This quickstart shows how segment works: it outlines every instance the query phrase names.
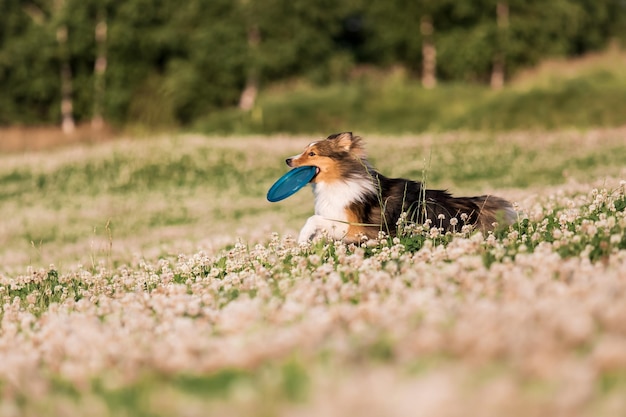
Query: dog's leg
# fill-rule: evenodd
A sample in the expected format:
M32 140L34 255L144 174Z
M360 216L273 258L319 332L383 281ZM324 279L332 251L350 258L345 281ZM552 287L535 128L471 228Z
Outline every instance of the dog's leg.
M302 243L313 239L324 231L328 232L328 236L336 240L340 240L344 238L348 230L349 224L327 219L319 215L314 215L309 218L301 230L299 235L298 242Z

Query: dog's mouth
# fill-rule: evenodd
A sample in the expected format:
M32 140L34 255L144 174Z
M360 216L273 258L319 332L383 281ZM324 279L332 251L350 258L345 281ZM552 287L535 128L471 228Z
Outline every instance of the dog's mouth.
M308 182L313 182L313 181L318 175L321 171L319 167L315 166L316 170L316 172L312 179Z
M313 176L309 182L313 182L314 180L318 175L321 171L321 170L318 166L314 166L316 169L315 175ZM290 158L286 160L286 164L291 168L295 168L293 162L294 161Z

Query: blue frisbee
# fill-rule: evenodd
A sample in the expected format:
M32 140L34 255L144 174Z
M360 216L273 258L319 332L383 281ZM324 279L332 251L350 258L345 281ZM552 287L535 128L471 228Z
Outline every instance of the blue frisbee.
M292 169L279 178L268 191L267 198L270 202L278 202L292 195L305 186L306 186L317 173L317 167L313 166L301 166Z

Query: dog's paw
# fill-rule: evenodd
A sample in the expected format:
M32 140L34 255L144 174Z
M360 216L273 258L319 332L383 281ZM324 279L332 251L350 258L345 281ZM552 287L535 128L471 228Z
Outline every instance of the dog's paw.
M321 217L317 215L314 215L309 218L301 230L298 239L298 243L304 243L312 240L320 232L319 228Z
M336 240L342 240L346 235L348 229L348 225L344 223L327 219L319 215L312 215L307 221L301 230L299 235L298 242L302 243L312 240L318 236L321 236L325 232L328 238Z

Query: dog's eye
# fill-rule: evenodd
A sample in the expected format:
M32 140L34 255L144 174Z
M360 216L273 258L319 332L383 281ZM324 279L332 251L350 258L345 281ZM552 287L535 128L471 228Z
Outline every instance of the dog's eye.
M311 157L315 156L317 154L314 152L309 152L308 156Z

